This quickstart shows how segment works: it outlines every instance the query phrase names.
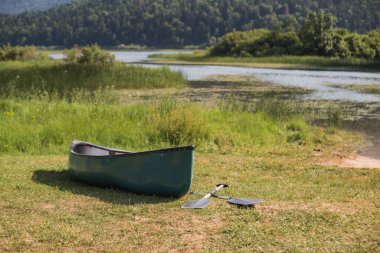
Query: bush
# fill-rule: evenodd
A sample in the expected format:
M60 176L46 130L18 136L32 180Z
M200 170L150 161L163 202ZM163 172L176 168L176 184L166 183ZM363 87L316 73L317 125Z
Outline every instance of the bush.
M222 38L221 42L212 48L209 55L216 56L221 55L238 56L242 56L242 52L244 52L244 55L247 55L247 51L249 53L248 47L257 41L270 34L270 31L265 29L256 29L258 30L253 30L245 32L232 32L227 34Z
M295 32L272 32L266 36L251 45L249 52L253 55L258 55L256 56L265 55L293 55L298 54L301 50L301 45L300 40L298 36Z
M361 58L374 59L376 55L376 51L370 46L370 39L367 35L351 34L345 38L345 40L347 44L352 56L354 57Z
M368 42L371 47L375 52L375 57L379 62L380 60L380 28L377 29L372 31L368 33Z
M344 35L338 32L334 34L333 39L333 47L329 54L331 56L342 58L347 58L351 57L352 54L350 50L346 41L345 40Z
M110 53L106 51L103 51L100 46L99 46L95 44L93 45L87 46L82 48L80 47L76 47L70 50L66 50L65 49L64 54L66 57L66 61L71 62L69 63L90 64L97 63L104 64L111 64L115 62L115 56Z
M33 46L25 46L27 47L16 46L14 47L9 44L3 45L0 51L0 61L7 61L9 60L14 61L18 60L19 61L25 61L35 59L39 57L39 55L36 50L37 49Z
M175 100L167 99L163 99L156 108L156 112L153 114L152 119L154 125L163 141L168 142L172 145L179 145L198 144L203 142L209 138L209 133L206 122L201 116L202 112L195 108L187 107L183 105L179 105Z

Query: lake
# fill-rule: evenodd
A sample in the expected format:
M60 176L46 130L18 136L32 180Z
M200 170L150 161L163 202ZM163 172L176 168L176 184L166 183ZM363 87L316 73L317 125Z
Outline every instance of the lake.
M286 86L295 86L313 90L311 94L302 95L302 99L327 100L346 100L360 102L380 102L380 96L378 95L361 93L348 89L333 87L331 85L380 85L380 73L359 72L339 71L294 70L261 68L240 67L228 66L198 65L167 65L170 69L181 72L189 80L200 80L221 75L229 75L250 76L265 81ZM157 64L149 64L149 55L156 54L169 54L184 53L184 51L128 51L126 52L113 52L117 60L129 63L137 64L141 64L146 67L155 68L163 67ZM49 56L56 59L63 59L63 54L53 54Z

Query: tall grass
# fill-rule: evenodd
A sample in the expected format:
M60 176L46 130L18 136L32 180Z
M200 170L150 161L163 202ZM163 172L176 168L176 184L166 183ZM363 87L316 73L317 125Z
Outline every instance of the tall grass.
M309 126L302 117L294 116L282 121L271 119L266 113L258 111L254 113L230 111L216 108L205 109L199 106L174 102L161 102L149 105L89 104L75 102L34 100L33 101L0 99L0 153L60 154L66 152L73 138L124 149L141 150L188 144L196 144L202 152L243 150L249 147L256 147L264 145L273 146L281 146L296 141L313 142L321 133L322 129ZM300 135L296 138L291 136L295 134Z
M298 102L300 101L289 99L278 99L264 96L264 97L248 101L244 100L241 100L237 97L231 97L227 100L223 100L217 105L223 110L241 112L257 113L260 112L264 114L268 117L273 120L280 121L285 121L290 119L296 116L303 115L307 109Z
M49 61L33 62L11 62L0 62L0 96L4 98L16 97L23 98L35 97L48 95L59 98L72 98L85 91L88 95L99 90L106 90L110 88L120 89L129 88L151 88L174 87L184 86L186 82L183 76L179 73L170 71L168 68L154 69L149 69L137 66L116 63L112 65L96 64L73 64Z

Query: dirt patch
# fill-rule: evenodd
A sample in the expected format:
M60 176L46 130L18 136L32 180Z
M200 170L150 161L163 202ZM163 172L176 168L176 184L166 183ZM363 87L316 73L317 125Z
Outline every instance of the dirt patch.
M358 156L353 157L343 158L339 160L324 162L320 164L324 165L337 166L339 167L346 168L369 168L380 169L380 160L378 159L370 158L363 156L358 155Z
M343 167L362 168L375 168L380 169L380 160L366 157L362 156L356 156L355 158L351 159L343 159L338 166Z

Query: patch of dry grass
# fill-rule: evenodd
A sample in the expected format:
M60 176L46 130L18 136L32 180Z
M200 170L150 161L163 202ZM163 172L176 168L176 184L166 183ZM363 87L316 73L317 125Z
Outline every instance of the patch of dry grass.
M0 251L46 252L71 251L81 252L85 251L162 252L242 251L246 252L279 251L313 252L328 251L346 251L375 252L379 250L380 204L378 197L380 193L380 170L344 169L331 166L314 165L314 152L307 146L293 146L284 147L265 147L253 150L248 154L208 154L196 153L193 190L206 192L214 188L214 184L224 182L231 185L220 194L263 199L267 201L253 209L240 209L214 198L210 206L201 210L180 209L182 203L198 197L188 195L180 199L170 199L151 196L143 196L117 190L94 187L71 180L66 173L67 156L30 156L10 155L0 157L2 172L0 176ZM322 146L322 156L328 157L334 147Z
M361 84L359 85L352 84L348 85L338 85L333 84L335 85L330 85L334 87L348 89L361 92L363 93L374 94L380 94L380 84L364 85Z

